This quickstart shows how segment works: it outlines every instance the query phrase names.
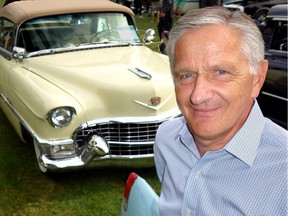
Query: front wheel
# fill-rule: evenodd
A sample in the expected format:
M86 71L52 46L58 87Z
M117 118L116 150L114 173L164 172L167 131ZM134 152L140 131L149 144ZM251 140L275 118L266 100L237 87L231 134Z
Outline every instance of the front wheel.
M269 9L268 8L266 9L261 9L260 11L256 12L256 13L252 18L257 20L261 26L266 26L266 17L268 13Z

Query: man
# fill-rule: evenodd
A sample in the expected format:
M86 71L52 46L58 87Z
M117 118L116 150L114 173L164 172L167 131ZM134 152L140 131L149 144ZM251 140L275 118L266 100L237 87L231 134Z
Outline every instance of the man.
M131 8L132 0L124 0L123 3L123 5L129 8Z
M159 21L157 25L158 33L161 41L162 33L162 32L166 31L170 31L172 27L173 23L173 9L174 1L172 0L162 0L162 5L160 13Z
M175 0L175 10L174 14L177 16L182 16L183 12L183 9L186 3L186 0Z
M220 6L223 5L223 0L200 0L199 3L199 8L202 8L212 6L218 6L216 5Z
M183 117L169 121L161 125L157 133L154 150L157 173L162 184L159 206L161 215L166 216L186 215L209 216L234 216L239 215L252 216L261 215L270 216L274 215L281 216L287 215L287 131L263 116L256 100L265 79L268 63L264 58L264 46L261 34L252 20L242 12L231 12L223 7L216 7L196 9L185 14L171 30L167 50L170 61L175 87L177 102Z
M142 0L134 0L134 11L135 15L139 15L139 17L142 17Z
M160 16L160 12L162 5L162 0L151 0L151 22L154 22L155 14L157 15L157 22L159 22Z

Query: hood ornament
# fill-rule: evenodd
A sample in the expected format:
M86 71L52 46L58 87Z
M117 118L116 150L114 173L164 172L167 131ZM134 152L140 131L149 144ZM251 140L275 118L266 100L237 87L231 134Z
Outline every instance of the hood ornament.
M169 95L163 102L161 98L161 97L156 96L151 98L150 100L150 104L145 103L137 100L133 100L134 102L139 104L148 108L150 108L154 110L158 110L170 100L173 96L173 94Z
M134 73L139 76L139 77L149 79L149 81L152 77L152 75L147 72L136 67L134 68L129 68L128 70Z
M156 106L160 104L161 102L161 97L152 97L150 100L152 106Z

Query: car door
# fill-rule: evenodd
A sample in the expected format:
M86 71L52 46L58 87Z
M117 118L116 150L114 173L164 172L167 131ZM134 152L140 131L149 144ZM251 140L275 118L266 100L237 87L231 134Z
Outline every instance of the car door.
M276 19L272 19L267 22L267 25L263 36L266 43L266 58L269 63L269 68L265 82L258 99L261 108L265 116L270 118L277 123L286 128L287 128L287 20Z

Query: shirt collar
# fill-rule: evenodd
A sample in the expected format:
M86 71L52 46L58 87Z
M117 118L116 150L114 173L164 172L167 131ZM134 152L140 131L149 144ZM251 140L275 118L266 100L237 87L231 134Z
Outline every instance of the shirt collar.
M181 117L182 125L179 132L178 136L181 142L188 150L192 152L197 159L200 159L201 157L198 150L196 145L194 141L194 139L190 131L186 121L185 120L183 116Z
M255 99L254 104L248 117L246 121L242 127L227 144L224 148L226 151L238 158L249 166L252 166L254 160L256 156L258 147L260 143L261 136L265 123L265 119L256 100ZM179 132L179 137L182 143L183 143L199 160L200 156L192 135L189 130L183 116L181 120L183 124Z
M265 119L256 100L255 100L254 104L250 113L246 121L242 127L228 143L225 147L226 150L241 160L245 163L250 166L252 166L254 160L257 154L257 150L260 143L261 135L264 128L265 123Z

